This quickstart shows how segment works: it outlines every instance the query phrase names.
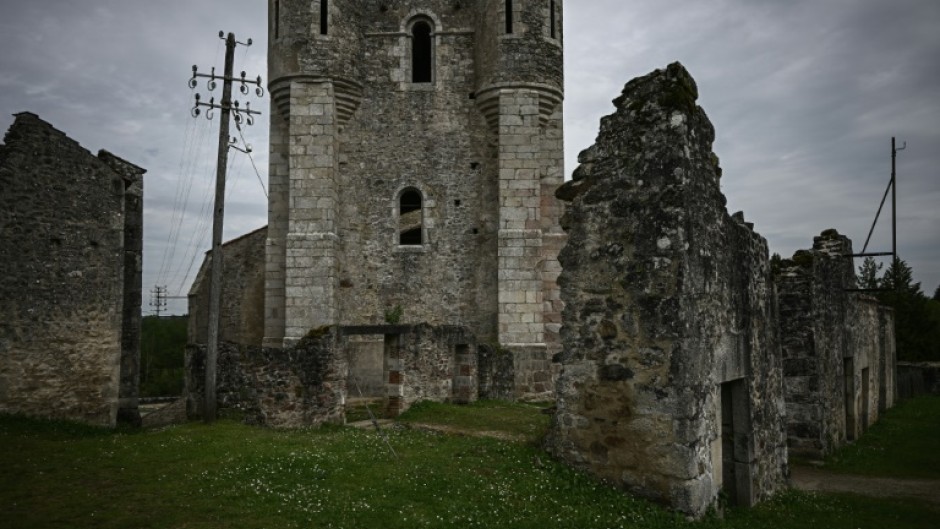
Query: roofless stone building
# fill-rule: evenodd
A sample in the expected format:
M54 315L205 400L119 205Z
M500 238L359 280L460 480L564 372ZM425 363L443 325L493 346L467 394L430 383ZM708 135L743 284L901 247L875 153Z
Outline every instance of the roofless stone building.
M102 150L96 156L31 112L19 113L0 146L0 361L0 412L74 420L111 427L119 420L138 424L138 375L141 317L141 273L143 210L143 176L145 170Z
M721 170L711 148L715 132L703 110L696 105L697 87L688 72L677 63L629 82L615 102L617 112L604 118L595 145L582 152L573 179L558 190L558 197L570 202L562 223L570 239L559 256L563 269L559 281L564 302L562 370L557 389L557 410L550 435L550 449L562 459L593 474L692 515L702 515L724 489L733 503L749 505L781 489L788 474L781 365L774 292L766 242L740 214L729 216L719 185Z

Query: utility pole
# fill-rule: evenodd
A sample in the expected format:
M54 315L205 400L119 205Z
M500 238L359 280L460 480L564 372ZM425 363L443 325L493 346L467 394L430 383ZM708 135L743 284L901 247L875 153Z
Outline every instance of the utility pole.
M213 223L213 234L211 256L210 287L207 342L207 351L205 373L205 386L204 421L209 424L216 419L217 411L216 381L217 375L219 322L222 270L222 254L221 250L223 230L225 184L229 143L229 129L231 114L234 113L237 126L244 121L249 125L253 125L253 116L261 113L250 109L248 102L242 110L238 101L232 102L232 82L240 82L240 93L247 95L249 91L248 85L256 85L255 93L259 97L263 96L260 76L255 80L247 80L245 72L241 72L240 79L233 77L235 45L251 46L251 38L245 43L236 42L233 32L226 35L221 30L218 37L226 41L226 50L224 72L221 77L216 76L214 66L210 74L199 74L195 65L192 67L193 75L189 82L190 89L195 89L197 85L197 78L208 78L207 88L211 91L216 88L218 80L222 80L223 88L222 99L218 105L212 97L209 103L202 102L199 94L195 94L195 103L192 110L193 117L200 115L200 107L207 107L206 118L211 119L213 110L220 109L221 113Z
M159 318L162 312L166 309L167 299L167 287L163 286L155 285L153 290L151 290L151 296L150 306L154 308L155 315Z
M892 267L898 262L897 243L897 182L896 161L898 152L906 149L907 145L906 141L899 149L896 145L896 138L892 136L891 143L891 174L890 179L867 237L861 253L857 253L847 257L855 258L858 257L892 257ZM881 214L889 193L891 194L892 200L892 248L891 252L866 252ZM847 289L850 291L873 292L881 292L888 289L877 288L875 289ZM898 288L897 284L894 288Z

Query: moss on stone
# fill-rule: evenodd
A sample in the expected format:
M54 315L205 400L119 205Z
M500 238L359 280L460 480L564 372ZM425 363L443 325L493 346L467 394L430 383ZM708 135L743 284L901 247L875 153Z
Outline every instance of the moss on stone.
M315 340L320 338L327 334L331 330L331 326L323 326L311 329L305 336L304 338L307 339Z
M821 233L820 237L827 240L835 240L841 237L840 233L834 228L829 229L825 230Z
M811 267L813 263L814 257L813 253L807 250L797 250L794 254L790 260L796 265L802 267L807 268Z

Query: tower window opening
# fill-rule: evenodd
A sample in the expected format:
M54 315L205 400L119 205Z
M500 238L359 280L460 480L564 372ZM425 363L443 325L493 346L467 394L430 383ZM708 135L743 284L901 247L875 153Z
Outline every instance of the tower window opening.
M399 204L399 244L403 246L419 246L423 244L423 217L422 198L420 192L414 189L408 189L400 195Z
M513 34L513 0L506 0L505 5L505 16L506 30L506 34Z
M274 9L274 30L275 38L279 38L280 9L280 4L279 0L275 0Z
M412 83L428 83L432 82L432 52L433 50L431 32L431 26L426 22L420 21L415 23L412 29Z
M320 34L324 35L328 35L328 15L329 9L328 0L320 0Z
M553 39L557 38L557 32L556 28L557 20L556 8L556 4L555 0L550 0L549 12L550 20L550 37Z

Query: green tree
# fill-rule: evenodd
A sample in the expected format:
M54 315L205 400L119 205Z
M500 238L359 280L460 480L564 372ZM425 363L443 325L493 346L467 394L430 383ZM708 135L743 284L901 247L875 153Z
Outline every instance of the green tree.
M859 269L858 278L859 288L866 289L875 289L880 288L881 281L879 278L879 273L883 267L882 263L877 262L874 258L869 256L870 257L866 257Z
M140 395L145 397L182 395L183 387L184 356L187 339L187 316L170 316L166 317L146 316L142 322L140 377Z
M940 286L938 286L937 289L936 289L932 299L935 301L936 301L940 302Z
M894 309L898 358L902 360L915 361L940 360L940 321L933 317L929 299L921 292L921 283L913 281L913 270L904 260L896 258L887 269L879 284L887 290L879 294L880 300Z

